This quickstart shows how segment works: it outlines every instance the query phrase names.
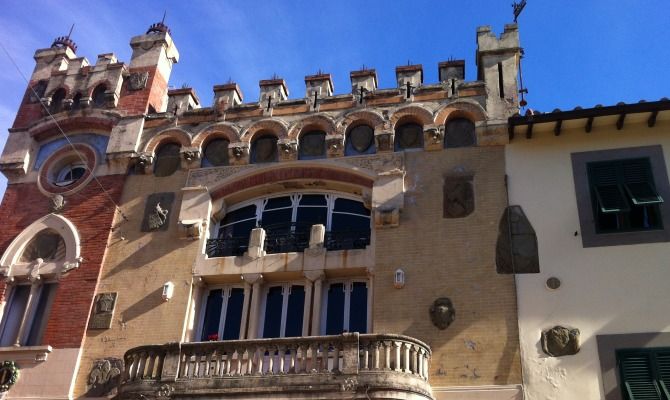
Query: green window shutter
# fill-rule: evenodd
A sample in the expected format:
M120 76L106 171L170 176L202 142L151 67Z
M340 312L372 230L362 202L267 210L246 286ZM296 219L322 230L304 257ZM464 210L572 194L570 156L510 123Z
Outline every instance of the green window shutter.
M622 162L624 186L627 193L632 201L634 205L658 204L664 201L656 191L651 172L650 163L648 159L635 159L633 160L627 160Z
M622 189L623 177L623 173L621 163L616 161L603 162L591 163L588 168L589 179L597 202L598 207L602 213L613 213L626 212L630 210L625 194Z
M662 391L667 399L670 399L670 394L668 390L668 385L670 385L670 350L665 352L658 352L656 355L656 364L658 376L658 379L661 391Z
M651 360L651 354L648 352L621 352L618 354L620 371L628 400L663 400L657 384L653 376L653 366Z
M600 210L604 213L615 213L629 211L629 207L624 195L619 185L594 185L594 190Z

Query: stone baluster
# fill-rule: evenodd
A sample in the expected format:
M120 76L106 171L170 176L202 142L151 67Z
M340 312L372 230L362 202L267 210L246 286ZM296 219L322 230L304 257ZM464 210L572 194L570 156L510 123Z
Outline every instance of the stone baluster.
M411 373L410 360L410 347L409 343L403 342L404 363L404 367L403 371L406 373Z
M385 341L381 343L383 343L385 355L385 360L384 369L386 370L390 370L391 368L391 362L390 364L391 358L391 343L386 341Z
M401 342L393 341L392 344L394 352L394 362L393 369L398 372L401 371Z
M428 379L429 375L429 358L427 354L424 356L423 365L423 372L424 370L422 377L426 380Z
M268 352L267 365L267 374L272 375L274 372L276 354L275 356L275 350L276 346L275 345L271 345L266 348L267 354Z
M374 360L373 369L375 370L379 370L380 368L380 343L376 342L373 344L374 348Z
M263 375L264 357L265 350L263 347L259 346L256 349L257 360L256 373L258 375Z

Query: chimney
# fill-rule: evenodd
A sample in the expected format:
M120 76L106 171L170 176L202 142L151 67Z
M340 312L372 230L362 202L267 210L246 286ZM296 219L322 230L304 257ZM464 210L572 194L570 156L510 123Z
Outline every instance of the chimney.
M225 110L237 106L241 104L243 100L243 95L240 88L235 82L230 82L222 85L215 85L213 89L214 93L214 106L219 110Z
M377 89L377 75L375 69L364 69L350 72L350 77L352 88L352 93L359 94L362 88L366 91L373 91Z
M181 89L168 90L168 101L167 112L171 113L175 111L177 115L181 115L185 112L195 109L200 108L200 102L194 89L190 88L181 88Z
M282 78L274 77L272 79L266 80L261 80L259 83L260 91L259 102L262 107L270 108L279 101L287 100L289 93L285 82Z

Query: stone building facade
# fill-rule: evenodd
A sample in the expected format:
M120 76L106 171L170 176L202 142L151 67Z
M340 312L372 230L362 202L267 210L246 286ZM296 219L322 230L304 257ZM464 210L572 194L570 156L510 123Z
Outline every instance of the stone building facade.
M37 66L0 163L10 182L0 213L16 223L0 237L6 278L1 339L21 308L33 321L45 320L46 328L38 346L54 353L44 360L18 358L30 350L23 342L0 349L2 360L18 361L20 378L8 388L7 398L279 398L498 399L521 398L521 374L514 276L495 267L498 224L507 207L505 150L508 118L518 112L517 79L520 52L517 25L508 25L499 37L483 26L477 30L477 81L466 81L463 60L439 63L439 82L425 83L421 64L396 67L397 87L379 89L375 70L351 71L351 89L335 95L330 74L305 76L305 95L290 99L287 84L279 78L260 81L260 98L245 102L240 88L234 83L214 86L214 104L204 108L193 89L167 90L167 81L179 54L166 26L158 24L131 40L133 55L128 66L111 54L100 55L95 67L75 55L75 45L67 37L36 53ZM38 381L53 372L61 374L59 391ZM53 292L54 299L20 301L27 291L31 295ZM56 243L49 259L42 257L48 238ZM52 362L58 352L68 355L70 364ZM24 336L23 320L13 337ZM40 111L40 98L51 113Z

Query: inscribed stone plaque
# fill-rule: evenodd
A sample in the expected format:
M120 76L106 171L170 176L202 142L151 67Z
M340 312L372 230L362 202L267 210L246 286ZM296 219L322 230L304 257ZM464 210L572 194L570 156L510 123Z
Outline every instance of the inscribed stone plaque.
M96 296L91 316L88 327L90 329L107 329L111 328L111 324L116 303L117 295L116 291L109 293L101 293Z
M148 196L147 199L144 214L141 230L142 232L165 231L168 229L172 206L174 202L175 196L175 192L165 192L163 193L155 193Z
M472 183L472 177L462 177L446 177L444 181L443 190L443 218L462 218L472 213L475 207L473 186Z

